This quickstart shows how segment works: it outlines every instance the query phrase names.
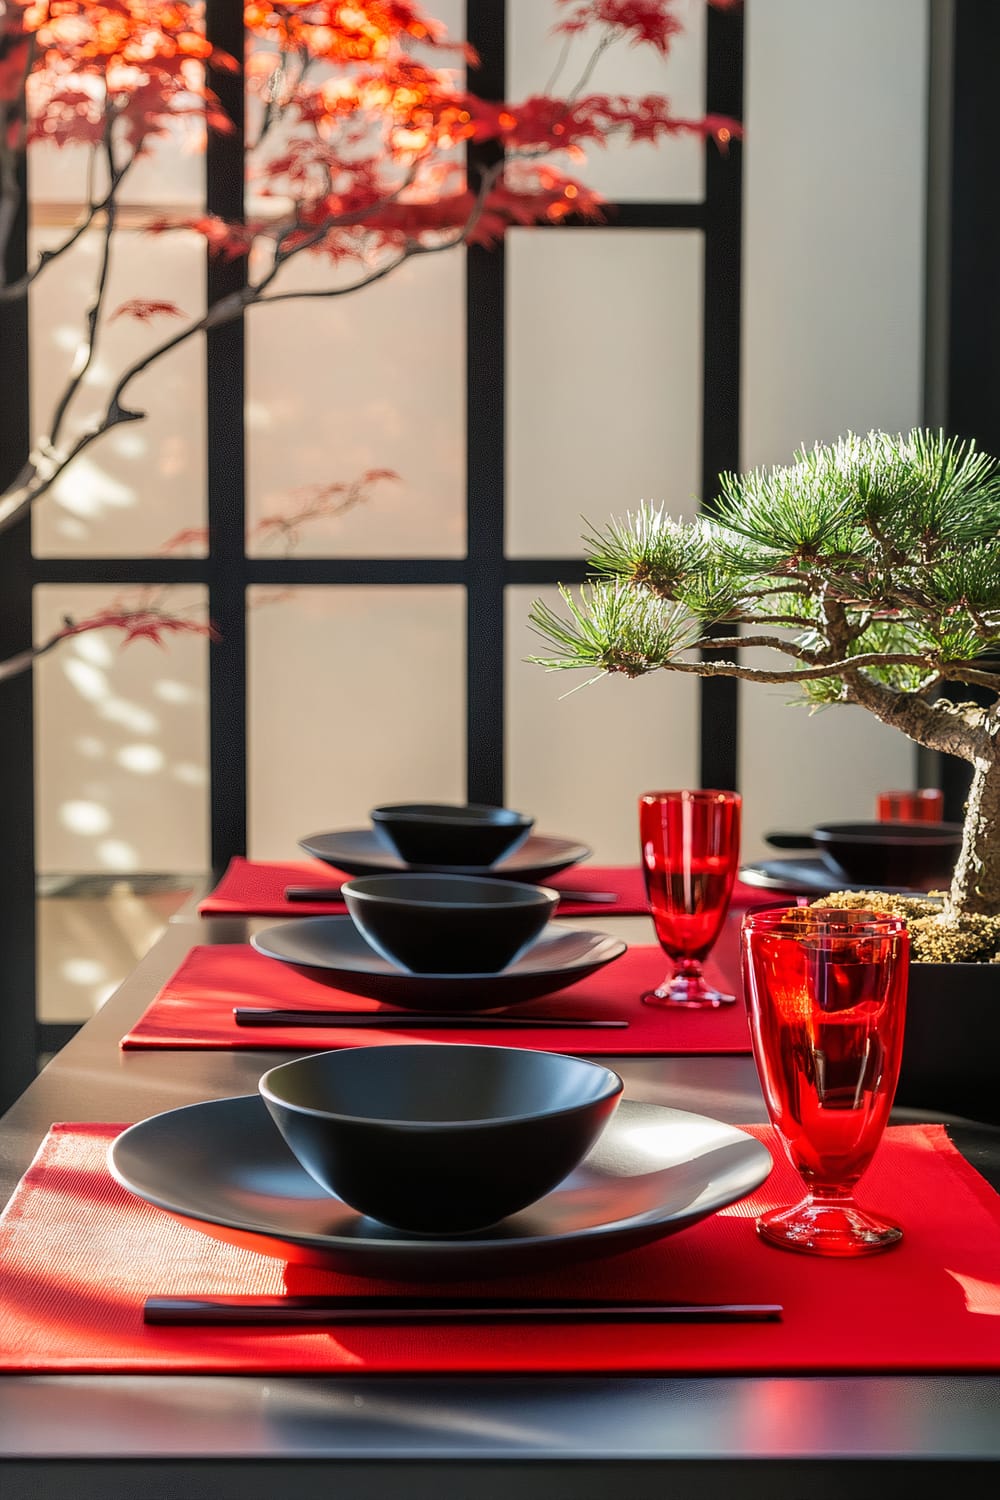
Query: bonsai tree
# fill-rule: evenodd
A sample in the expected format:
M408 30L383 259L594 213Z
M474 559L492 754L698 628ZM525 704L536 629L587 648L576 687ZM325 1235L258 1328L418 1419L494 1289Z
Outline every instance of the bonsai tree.
M499 241L508 227L601 215L600 198L565 168L614 136L637 143L690 132L725 146L740 129L731 119L679 119L664 97L625 98L592 92L588 82L597 60L613 45L647 47L666 57L681 28L676 0L555 0L555 31L562 41L559 64L544 93L516 103L482 99L464 86L455 63L475 68L476 56L410 0L245 0L246 59L231 57L206 38L202 5L181 0L7 0L0 8L0 269L9 266L28 150L81 148L80 217L63 239L0 283L0 311L58 273L60 259L85 233L98 237L100 251L90 303L80 310L80 342L68 353L65 382L50 412L43 412L22 468L0 495L0 533L17 522L89 451L122 425L143 422L131 390L139 375L206 331L293 299L347 297L389 276L411 259ZM262 210L232 223L206 213L178 214L147 224L153 234L195 230L213 254L245 263L242 284L195 317L150 290L118 307L108 306L108 277L121 215L122 190L138 161L167 134L203 146L206 132L233 129L213 85L227 73L245 74L248 94L246 177ZM117 623L131 637L206 626L168 616L148 601L115 605L0 666L0 678L24 669L67 634ZM142 356L112 374L96 402L84 379L98 367L104 329L118 315L167 328ZM288 267L305 255L326 263L327 285L288 286ZM739 0L708 0L725 9Z
M959 926L972 937L952 957L1000 946L1000 462L964 442L916 429L903 436L876 432L799 452L792 465L722 476L720 496L710 514L683 525L650 505L585 537L596 579L576 597L562 589L568 613L561 616L536 600L530 619L555 653L533 659L553 669L581 668L635 677L662 670L795 687L809 706L855 703L925 747L963 758L974 768L961 848L938 928ZM773 667L747 666L735 655L742 647L765 647L775 654Z

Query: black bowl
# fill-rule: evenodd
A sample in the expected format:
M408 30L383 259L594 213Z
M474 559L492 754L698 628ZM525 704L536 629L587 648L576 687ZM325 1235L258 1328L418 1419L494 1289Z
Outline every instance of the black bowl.
M851 883L870 882L880 885L899 886L922 890L949 884L961 845L962 827L958 824L919 822L858 822L817 825L812 832L816 848L834 873L842 873Z
M431 1043L353 1048L302 1057L275 1067L261 1077L258 1090L283 1137L304 1168L322 1187L360 1212L397 1229L426 1234L462 1233L489 1227L549 1193L586 1155L616 1108L624 1085L615 1072L585 1059L526 1049Z
M401 803L375 807L370 814L374 826L406 863L420 865L488 867L518 847L530 834L535 819L507 808L473 804L461 805L421 803Z
M386 959L415 973L482 974L500 972L539 935L559 901L559 894L550 888L476 876L405 873L357 878L344 883L341 889L349 914L368 944Z
M833 876L851 884L923 890L935 889L950 883L962 841L962 824L955 823L858 821L819 824L804 834L778 833L764 835L768 842L779 848L815 847Z

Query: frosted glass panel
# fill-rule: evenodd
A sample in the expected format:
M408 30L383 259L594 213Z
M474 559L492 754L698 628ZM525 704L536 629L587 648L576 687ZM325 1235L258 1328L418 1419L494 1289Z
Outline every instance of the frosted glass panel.
M261 174L263 164L284 161L290 142L309 138L311 127L293 110L270 120L265 137L261 137L264 97L259 86L263 75L258 75L257 86L247 89L246 135L252 149L248 161L245 201L248 214L273 218L294 190L285 175ZM402 44L406 55L419 65L447 74L449 83L457 92L464 88L465 66L461 52L444 46L438 47L408 39ZM373 113L365 118L374 120L372 128L359 134L360 115L356 110L349 118L344 133L335 140L323 125L319 126L328 144L344 150L345 157L378 155L382 148L382 123ZM465 0L435 0L423 13L442 25L451 43L465 43ZM366 75L368 64L363 61L357 64L321 62L313 58L308 65L307 86L319 90L330 80L357 79ZM277 54L278 42L247 34L249 69L260 59ZM448 159L461 164L465 153L461 146L450 153L435 153L434 160ZM376 25L380 24L378 13L392 7L374 7Z
M279 859L300 857L296 840L314 832L367 825L370 807L393 800L464 801L465 722L464 717L464 591L455 587L367 587L291 589L275 599L271 590L252 589L250 603L249 743L250 747L249 839L252 856Z
M560 230L512 233L508 249L508 552L512 555L570 556L580 552L581 515L596 523L635 507L642 498L667 502L675 512L692 511L700 476L702 236L695 232Z
M792 0L747 6L747 146L745 161L743 460L746 464L785 462L799 444L832 439L846 430L904 429L921 418L922 382L924 201L926 146L927 6L910 0L845 0L833 7ZM789 122L807 119L809 130L792 129Z
M143 639L124 645L119 630L87 632L65 642L35 665L38 869L42 872L189 872L204 869L208 864L207 681L209 644L204 636L181 634L168 637L163 648ZM138 601L139 591L117 592L109 586L45 586L35 590L35 641L41 644L60 628L66 615L81 621L118 600ZM206 615L204 591L178 587L160 592L159 607L178 613Z
M204 196L204 153L202 147L203 132L193 116L189 122L176 121L169 135L151 137L143 154L129 170L119 190L119 202L132 205L200 207ZM58 148L40 142L29 150L30 197L34 204L84 205L87 201L87 176L90 154L84 146L74 145ZM120 152L117 158L120 167L124 158Z
M832 8L789 0L747 6L748 61L744 276L743 464L788 462L798 444L832 439L845 430L904 429L922 420L923 224L926 139L927 6L908 0L846 0ZM834 707L810 718L805 709L786 707L790 689L740 685L741 782L745 798L746 851L751 856L762 854L764 829L808 827L817 821L872 817L877 789L913 784L914 750L910 742L857 709ZM807 118L809 131L789 130L789 121Z
M413 261L382 282L345 297L286 302L278 308L255 308L248 321L248 521L251 529L262 517L298 507L302 488L351 481L369 469L393 469L400 482L380 484L370 502L350 510L335 524L303 527L296 548L298 555L415 556L461 556L465 547L465 399L464 268L460 251ZM332 281L327 263L311 258L293 262L278 287L322 288Z
M368 469L391 469L400 477L371 487L364 501L297 527L293 548L296 556L461 556L465 549L465 415L464 252L460 248L437 257L419 258L379 283L343 297L312 297L252 311L248 317L247 438L248 551L253 555L272 555L282 547L279 535L258 530L262 518L303 515L323 487L353 483ZM287 265L273 289L317 292L364 277L361 264L335 269L320 255L306 254ZM459 54L415 46L414 55L434 68L452 69L460 89L463 73ZM456 41L464 37L464 4L457 0L430 7ZM302 125L271 130L262 152L268 159L281 154L283 139L303 137ZM276 199L251 196L250 202L273 215ZM310 70L315 83L332 71L321 66Z
M684 0L674 9L685 30L673 43L670 58L665 62L652 48L615 44L601 57L586 85L586 92L616 95L666 95L677 118L696 118L704 114L705 32L705 0ZM615 141L605 149L591 150L585 169L573 161L559 161L560 167L591 185L612 201L660 200L695 201L703 197L705 146L695 137L678 137L653 146L645 143L629 147ZM564 40L549 34L559 12L548 0L508 0L508 92L513 102L548 90L564 98L575 88L593 50L583 38L574 40L555 86L552 81Z
M144 420L121 424L91 445L66 471L35 510L34 546L37 555L122 556L155 553L180 530L205 525L205 431L204 346L199 334L137 375L123 397L129 406L149 413ZM101 236L90 232L35 282L30 299L31 398L34 434L47 433L86 326L86 310L92 301L101 250ZM105 305L110 314L133 298L172 302L189 318L199 316L204 306L204 243L191 232L156 236L122 229L118 233ZM65 444L103 413L117 380L131 364L184 328L183 320L162 315L145 322L123 314L102 328L97 354L64 423L59 444ZM32 253L61 240L64 231L48 227L33 234Z
M637 799L641 792L656 787L697 786L698 687L695 679L661 673L631 682L614 675L587 686L584 672L550 672L523 659L534 654L545 654L545 644L528 626L530 601L539 596L554 608L562 608L557 591L516 587L508 590L507 748L508 804L536 816L538 831L582 840L593 848L595 862L632 863L638 862Z

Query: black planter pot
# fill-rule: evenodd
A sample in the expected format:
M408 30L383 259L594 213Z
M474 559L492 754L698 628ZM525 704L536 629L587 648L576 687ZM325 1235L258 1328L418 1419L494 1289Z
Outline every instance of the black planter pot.
M1000 964L940 963L911 964L902 1065L895 1101L897 1105L963 1116L986 1123L1000 1124Z

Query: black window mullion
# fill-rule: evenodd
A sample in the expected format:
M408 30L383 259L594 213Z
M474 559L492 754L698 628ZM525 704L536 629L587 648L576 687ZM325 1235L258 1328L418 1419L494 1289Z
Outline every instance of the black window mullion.
M575 229L597 228L693 230L705 228L705 204L700 201L629 201L607 203L602 206L600 218L575 217L566 221Z
M504 615L505 369L505 257L502 245L489 250L473 245L466 250L467 514L466 753L468 800L498 805L504 802L504 692L505 688ZM467 0L466 35L483 62L475 77L475 90L483 97L500 100L506 95L506 6L503 0ZM470 147L467 155L473 188L480 172L499 160L494 146Z
M1 989L2 1041L0 1045L0 1110L5 1109L32 1080L36 1069L35 909L33 673L27 672L0 683L0 786L3 790L3 846L0 861L0 951L4 955ZM30 452L28 302L26 297L0 303L0 345L5 353L0 365L0 479L5 489L19 474ZM31 523L29 515L4 532L0 549L0 661L30 647L32 639L32 590ZM27 269L27 175L22 162L18 175L19 204L8 238L5 271L8 282L19 278Z
M35 584L78 584L137 585L150 584L189 585L209 582L209 564L206 558L149 557L53 557L34 558L33 573Z
M740 147L734 144L725 157L709 144L706 154L706 190L704 227L702 481L703 505L710 506L716 494L720 473L740 468L741 185L742 181ZM734 679L704 678L700 680L700 776L703 787L736 788L738 779L738 684ZM707 11L706 113L743 118L743 11Z
M1000 454L1000 300L996 288L996 270L1000 253L1000 199L992 187L995 174L995 147L991 147L995 61L1000 43L1000 11L992 0L963 0L954 6L950 221L950 266L947 350L946 426L949 433L972 439L988 453ZM942 754L939 759L945 819L962 822L972 776L971 766L959 758ZM962 687L962 697L986 704L991 695L977 687Z
M218 870L234 855L247 851L247 712L245 505L245 332L243 315L206 333L208 527L209 531L208 587L210 616L221 637L211 648L209 721L211 863ZM228 133L209 132L206 159L206 210L233 221L242 218L244 207L245 98L242 66L235 74L221 73L212 82L235 129ZM206 0L206 25L209 38L242 62L244 51L243 7L228 0ZM246 280L246 260L208 256L206 286L209 305L242 289Z

